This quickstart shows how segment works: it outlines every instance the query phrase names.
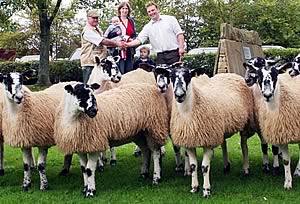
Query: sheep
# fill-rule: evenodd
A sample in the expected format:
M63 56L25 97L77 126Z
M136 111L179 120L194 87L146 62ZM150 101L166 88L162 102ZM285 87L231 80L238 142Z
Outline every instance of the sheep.
M88 84L97 83L101 85L99 90L95 91L95 94L100 93L106 90L108 90L112 88L116 88L126 84L139 83L146 83L154 85L156 85L156 80L160 79L160 74L158 73L154 73L156 77L153 77L153 73L152 72L155 67L151 66L147 64L142 64L141 67L122 76L122 80L120 82L116 83L112 83L110 82L110 78L106 77L103 76L103 71L101 71L102 67L102 66L99 62L99 58L98 60L96 56L95 60L97 65L93 71L89 80ZM174 149L176 157L176 166L175 170L177 171L181 171L183 169L183 165L181 159L180 150L179 148L174 146ZM170 101L171 97L172 99L171 91L169 92L162 89L166 89L166 87L160 87L160 90L164 90L162 91L165 92L166 99ZM164 147L162 147L161 150L162 154L165 152ZM161 67L165 65L160 65L157 67ZM167 104L171 104L171 101L170 103ZM168 81L167 84L169 83Z
M44 191L48 189L48 181L45 173L47 152L49 147L55 144L53 136L54 114L58 103L60 102L63 91L59 91L58 87L63 85L61 84L55 85L43 91L35 92L31 92L27 87L23 86L23 79L31 75L32 71L31 70L21 74L16 72L10 73L6 75L0 75L0 82L3 83L3 113L2 111L3 119L2 124L4 140L5 143L11 146L21 148L23 152L24 172L24 176L22 188L25 192L31 187L31 175L30 166L32 158L32 152L31 154L32 147L37 146L39 150L38 163L38 168L40 176L40 190Z
M118 68L117 63L119 61L120 57L118 56L114 57L110 56L101 60L98 56L95 56L95 65L88 82L88 84L92 84L92 83L96 82L101 85L99 89L95 90L94 94L99 94L107 90L111 89L114 83L119 83L122 77L121 73ZM69 174L72 161L72 154L68 155L65 155L63 168L59 174L63 176L65 176ZM100 159L99 157L99 165L98 167L100 171L103 171L104 167L104 163L107 161L105 152L104 154L103 152ZM111 148L111 157L110 164L113 166L117 165L116 164L116 154L114 148Z
M146 150L150 149L153 154L154 167L153 184L157 184L160 179L160 167L159 163L160 157L160 146L165 144L168 135L169 125L169 116L165 99L159 92L156 87L146 84L128 84L115 89L110 90L94 96L91 89L97 89L96 84L88 85L78 84L74 86L69 85L65 87L66 92L63 100L56 111L55 132L54 136L58 148L65 153L72 153L77 152L80 157L80 161L84 179L84 193L86 197L93 197L96 191L94 178L98 152L104 151L111 146L120 145L133 141L141 147L145 156L148 155ZM142 175L147 170L146 163L142 169ZM150 95L152 100L148 99ZM97 114L97 105L99 109Z
M184 66L176 69L165 70L171 78L173 88L173 92L175 99L173 103L170 127L173 141L175 145L185 147L190 160L190 167L192 175L192 187L191 192L194 193L199 190L197 172L198 166L196 156L196 147L203 147L204 151L203 159L201 169L204 177L203 192L203 197L209 197L211 193L209 179L210 163L213 153L214 147L223 143L226 136L232 135L240 130L242 138L248 138L248 128L252 127L253 119L253 99L252 94L242 78L235 74L218 74L202 83L197 82L203 77L193 78L199 74L200 69L190 70ZM247 159L247 155L243 152L244 159Z
M269 170L269 164L267 150L267 144L264 140L259 127L259 123L256 116L255 117L255 125L254 130L258 135L261 141L261 145L263 154L263 170L266 172L270 171ZM246 83L250 88L252 91L254 96L256 94L257 86L257 77L255 71L256 70L248 69L245 67L246 69L244 78ZM247 62L257 68L262 68L268 66L272 66L278 63L279 59L277 58L274 60L269 59L265 59L261 57L253 57ZM273 175L277 175L279 172L279 150L277 146L273 145L272 144L273 160L273 166L272 171Z
M300 78L296 77L292 81L288 74L279 75L279 72L287 68L285 65L281 66L273 66L258 68L248 63L244 63L244 66L256 73L257 81L258 85L254 96L255 102L256 112L263 137L269 143L279 145L282 154L285 172L284 189L292 189L292 179L290 167L290 158L288 150L288 143L298 143L299 145L300 138L297 131L300 124L299 120L293 118L298 118L300 113L299 114L300 103L297 89L300 84ZM299 177L300 169L300 162L298 162L294 175Z

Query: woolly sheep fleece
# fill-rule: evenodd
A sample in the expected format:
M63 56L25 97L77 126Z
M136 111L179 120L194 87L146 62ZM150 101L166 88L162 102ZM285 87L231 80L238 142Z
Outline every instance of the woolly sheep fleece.
M255 102L257 109L257 113L263 137L268 143L275 144L279 144L298 143L300 140L300 133L300 95L299 91L300 83L300 77L296 77L292 79L286 74L283 74L278 77L277 86L280 86L279 104L275 104L275 108L269 108L261 95L260 97L255 97Z
M35 92L31 92L28 88L24 86L24 98L21 104L18 105L16 104L17 113L13 114L8 111L6 104L4 104L3 110L3 129L4 140L6 144L9 144L10 146L23 148L27 147L40 146L49 146L54 145L53 131L55 111L62 97L64 89L64 83L54 85L48 88L43 91ZM4 99L4 103L6 102Z
M207 146L214 146L222 144L224 140L224 133L229 134L233 134L243 129L249 122L253 123L253 99L251 91L245 83L243 78L235 74L219 74L209 79L200 77L191 79L192 87L193 97L192 110L188 113L179 113L175 99L173 103L171 121L171 131L172 139L175 145L191 148ZM200 82L202 78L204 81Z
M109 143L122 141L131 142L134 135L143 130L147 130L148 134L152 138L154 142L160 145L165 144L168 135L169 125L169 121L165 98L160 94L156 87L146 84L129 84L102 93L96 96L98 108L98 112L95 118L89 118L86 114L82 113L71 121L67 121L64 115L64 102L63 100L56 112L55 133L55 140L59 149L65 153L83 152L85 153L103 151L109 148Z

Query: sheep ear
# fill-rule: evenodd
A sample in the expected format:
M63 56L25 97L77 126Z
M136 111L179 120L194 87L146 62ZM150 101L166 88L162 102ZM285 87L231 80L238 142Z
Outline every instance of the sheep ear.
M276 68L279 72L281 75L281 73L285 73L287 70L288 69L293 67L293 63L292 62L288 62Z
M255 70L256 72L259 68L256 67L251 64L245 63L244 61L243 65L245 68L246 69Z
M73 93L73 89L72 85L68 84L70 85L66 85L64 88L68 93L72 94Z
M100 59L96 54L95 59L95 61L98 66L100 63Z
M151 72L155 70L155 66L151 65L147 63L140 63L139 65L139 69L140 68L148 72Z
M118 63L121 58L120 56L114 56L113 58L116 63Z
M94 83L89 86L94 90L96 90L100 88L101 87L98 83Z
M191 76L193 77L197 77L197 76L205 74L205 69L201 68L196 68L198 69L192 69L191 72Z
M169 69L161 68L155 68L154 71L155 74L158 75L163 75L167 77L171 76L170 75L170 70Z
M28 79L36 75L37 71L36 73L36 70L30 69L31 70L24 71L22 74L22 75L24 79Z
M2 73L0 73L0 83L3 83L4 77Z

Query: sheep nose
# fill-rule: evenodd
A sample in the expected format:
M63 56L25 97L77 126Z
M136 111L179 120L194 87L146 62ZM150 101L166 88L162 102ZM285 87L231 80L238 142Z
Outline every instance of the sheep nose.
M88 112L89 117L93 118L94 117L96 116L98 110L96 109L98 108L91 108Z

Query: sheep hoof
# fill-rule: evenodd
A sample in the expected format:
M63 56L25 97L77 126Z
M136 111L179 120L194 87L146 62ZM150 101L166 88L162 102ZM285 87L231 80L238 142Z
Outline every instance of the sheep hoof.
M279 175L280 167L279 166L277 167L273 167L272 170L272 175L274 176L278 176Z
M23 192L27 192L31 186L31 183L30 183L26 185L24 185L22 186L22 190Z
M117 160L110 160L110 165L112 166L116 166L117 164Z
M96 192L96 190L94 189L87 189L86 193L85 194L85 198L93 198Z
M85 185L82 191L82 194L85 196L86 195L88 186L86 185Z
M0 169L0 176L4 176L4 169Z
M211 195L211 193L210 188L205 189L204 187L203 192L203 198L207 198L206 199L210 197Z
M177 166L176 165L175 171L178 172L183 172L184 170L184 166L185 165L181 164Z
M285 182L284 187L284 189L289 190L293 189L292 188L292 183L290 182Z
M99 173L103 172L104 170L104 166L100 165L102 166L98 166L97 169Z
M249 177L250 175L250 170L248 169L244 169L243 174L244 177Z
M158 185L160 183L161 179L159 178L153 178L153 180L152 184L154 185Z
M133 155L136 157L137 157L141 156L142 152L140 151L135 151Z
M196 187L192 187L192 190L191 188L190 193L195 193L199 192L199 186L194 186Z
M48 190L49 190L49 188L48 183L47 185L41 186L40 189L43 193L44 192Z
M144 179L150 178L149 177L149 173L143 173L139 175L141 176L140 177Z
M264 173L269 173L270 172L270 168L268 163L264 164L263 163L262 169Z
M297 167L293 175L295 177L300 177L300 169L298 168Z
M65 169L61 169L63 170L58 174L61 176L66 176L70 175L70 174L69 170L64 168Z
M226 167L225 165L223 170L224 174L228 174L230 171L230 163L228 163Z

